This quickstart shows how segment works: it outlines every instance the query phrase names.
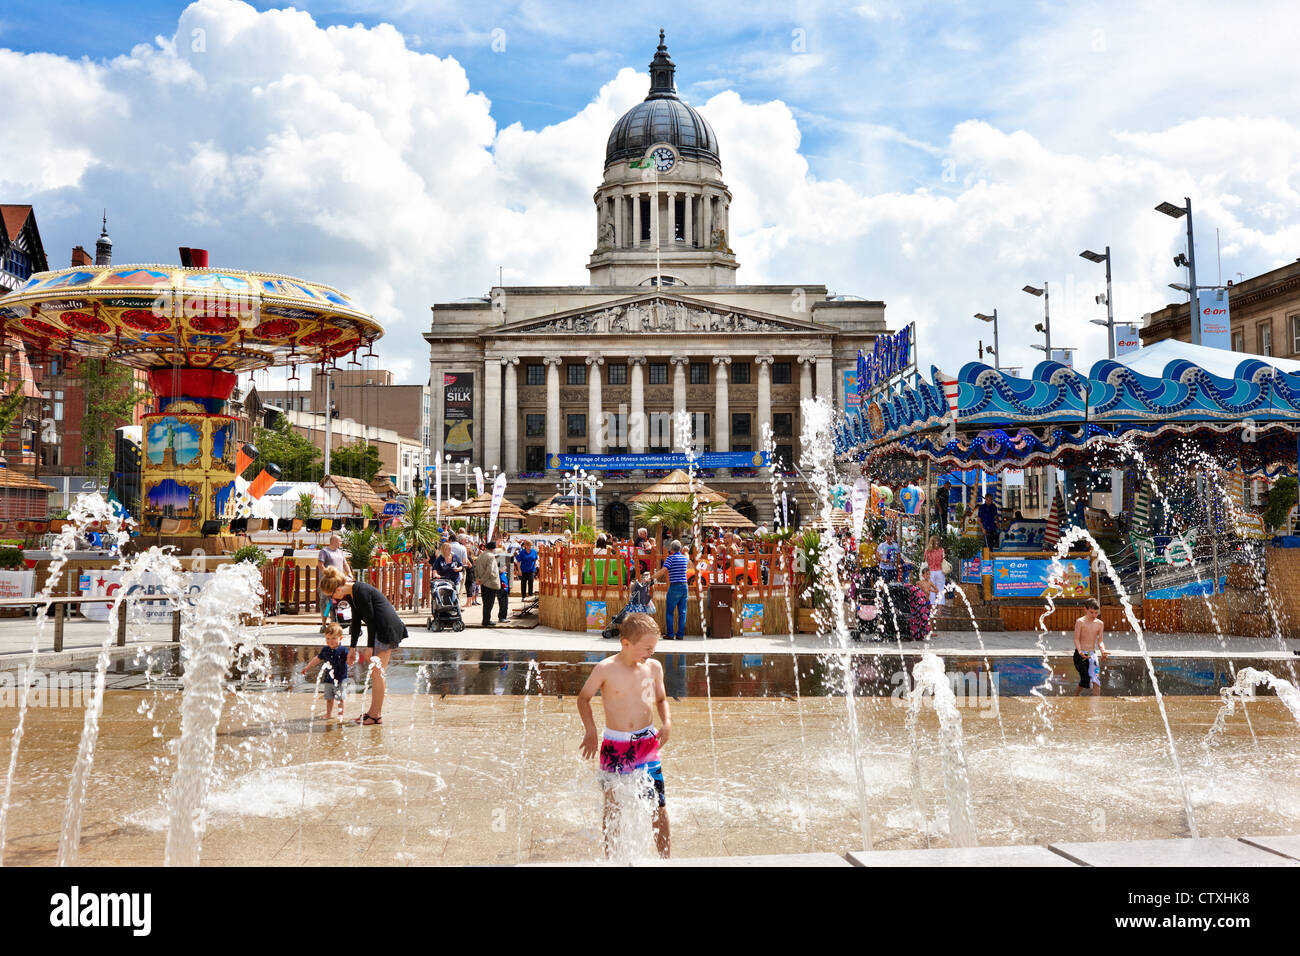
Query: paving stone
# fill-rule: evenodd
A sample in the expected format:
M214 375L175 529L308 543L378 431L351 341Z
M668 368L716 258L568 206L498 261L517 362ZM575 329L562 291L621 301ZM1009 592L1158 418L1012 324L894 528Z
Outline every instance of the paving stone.
M1003 846L876 851L854 851L847 855L853 865L865 867L936 867L1053 866L1076 866L1079 865L1042 846L1025 845L1021 846Z
M1275 835L1268 836L1242 837L1241 842L1286 856L1292 859L1300 860L1300 835Z
M1053 843L1050 847L1086 865L1094 866L1189 867L1234 866L1297 866L1300 861L1285 858L1234 839L1222 838L1121 841L1086 843Z

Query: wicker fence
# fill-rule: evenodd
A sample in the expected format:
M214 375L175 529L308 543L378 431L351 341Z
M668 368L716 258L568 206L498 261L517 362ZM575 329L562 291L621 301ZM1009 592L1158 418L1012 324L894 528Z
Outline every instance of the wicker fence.
M320 613L319 570L317 565L297 566L292 558L270 561L262 570L264 590L263 615ZM398 612L417 612L430 606L432 572L428 563L418 562L405 554L394 556L388 564L356 573L355 578L380 590Z

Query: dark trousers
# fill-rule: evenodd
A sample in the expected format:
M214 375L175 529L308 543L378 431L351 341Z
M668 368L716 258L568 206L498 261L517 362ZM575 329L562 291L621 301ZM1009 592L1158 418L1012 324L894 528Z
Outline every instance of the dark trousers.
M509 591L503 588L491 589L485 586L481 590L481 595L483 611L483 622L485 626L491 621L492 607L499 602L499 621L507 621Z
M999 545L1000 533L997 529L991 531L987 530L985 532L986 547L990 550L997 550Z
M521 593L521 597L528 597L534 593L533 581L534 583L535 573L520 572Z

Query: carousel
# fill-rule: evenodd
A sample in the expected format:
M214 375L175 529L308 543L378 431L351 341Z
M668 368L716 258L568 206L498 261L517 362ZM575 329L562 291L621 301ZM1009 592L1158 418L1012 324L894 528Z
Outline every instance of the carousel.
M253 461L237 445L227 406L240 373L277 366L296 368L314 364L326 369L343 363L359 366L384 330L345 294L332 287L287 276L208 267L202 250L182 250L182 257L201 264L178 266L150 264L76 268L37 274L0 301L0 317L6 334L20 338L35 356L65 355L126 365L147 372L155 406L143 419L141 532L161 543L184 545L223 533L236 513L237 478Z

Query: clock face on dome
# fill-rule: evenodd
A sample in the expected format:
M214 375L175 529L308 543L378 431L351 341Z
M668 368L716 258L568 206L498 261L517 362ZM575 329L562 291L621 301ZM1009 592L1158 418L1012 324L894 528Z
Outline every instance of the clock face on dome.
M675 155L672 150L666 147L659 147L652 151L651 156L656 169L660 172L668 172L675 164Z

